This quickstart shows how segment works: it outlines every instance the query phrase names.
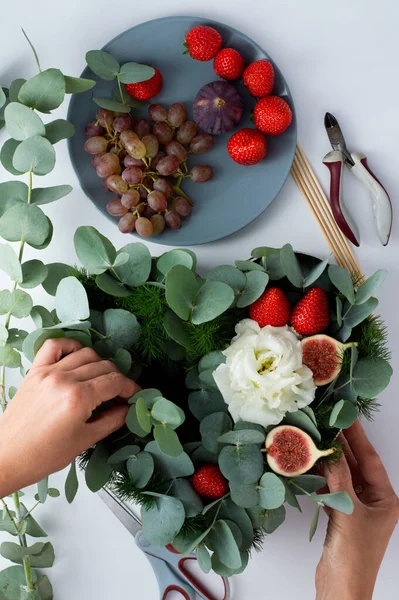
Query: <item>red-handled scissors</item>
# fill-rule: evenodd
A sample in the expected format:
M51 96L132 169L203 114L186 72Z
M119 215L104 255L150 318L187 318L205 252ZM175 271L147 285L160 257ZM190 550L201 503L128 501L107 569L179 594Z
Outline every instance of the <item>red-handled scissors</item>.
M119 520L134 537L137 545L144 552L152 567L158 582L161 600L168 600L168 596L173 592L180 594L182 600L196 600L196 593L204 600L230 600L230 588L228 579L222 576L223 588L222 596L218 598L212 594L205 582L196 578L188 567L190 561L197 561L195 555L184 557L171 546L160 548L153 547L145 538L142 531L142 524L129 506L120 500L108 490L102 490L98 493L102 499Z

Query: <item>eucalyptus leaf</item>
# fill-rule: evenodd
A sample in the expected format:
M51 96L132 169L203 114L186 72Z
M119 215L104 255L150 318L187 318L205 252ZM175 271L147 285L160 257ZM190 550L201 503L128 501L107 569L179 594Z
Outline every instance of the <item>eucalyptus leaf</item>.
M135 345L139 338L140 334L140 326L135 316L128 311L121 309L108 309L103 313L104 325L104 332L108 339L106 342L111 351L114 353L120 348L128 349Z
M257 482L249 484L245 484L241 482L236 482L230 481L229 484L231 497L235 504L239 505L238 506L246 508L253 507L259 504L259 495L258 486Z
M26 204L18 204L8 209L0 219L0 235L5 239L9 241L24 241L30 245L37 245L43 243L47 236L49 231L49 227L48 220L41 209L35 206Z
M107 484L112 474L113 468L108 462L109 454L103 443L98 443L90 457L85 470L85 478L87 486L93 493L98 491Z
M317 475L309 474L305 474L294 477L288 480L288 485L293 489L294 493L298 495L302 495L306 492L313 493L322 488L326 485L326 481L325 477Z
M122 65L120 69L119 76L121 83L127 84L132 83L136 83L149 80L154 76L155 72L154 68L149 66L140 64L135 62L129 62Z
M18 351L8 345L3 345L5 346L0 346L0 365L9 368L19 368L21 365L21 357Z
M194 325L198 325L202 323L211 321L224 312L231 306L234 300L234 292L227 284L216 281L208 281L199 290L195 298L195 302L192 311L192 322Z
M285 423L298 427L303 430L310 434L317 442L321 442L321 435L313 421L309 416L300 410L295 412L290 413L286 413L284 420Z
M286 503L302 512L301 506L300 505L296 496L298 489L291 485L289 480L286 478L282 477L281 480L283 483L285 487L285 493L286 491L285 499Z
M93 346L91 338L89 334L84 331L81 331L72 329L72 330L65 331L65 337L73 339L79 342L85 347L91 347Z
M268 472L261 477L259 485L259 504L266 509L276 509L283 505L285 498L285 486L276 474Z
M161 424L156 424L153 431L154 439L162 452L172 457L176 457L180 456L183 452L183 448L175 431L168 426Z
M20 262L15 252L11 246L7 244L0 244L0 269L9 275L12 280L20 284L22 283L23 276L21 267Z
M290 244L286 244L281 250L280 255L281 262L283 270L285 274L288 279L294 286L298 288L303 287L304 283L304 279L298 260L292 247Z
M116 250L110 241L102 235L94 228L90 226L81 226L75 231L74 240L75 250L79 259L85 268L92 274L100 274L104 272L113 265L116 257Z
M54 339L58 338L65 337L65 333L60 329L38 329L38 330L31 332L26 338L23 343L23 352L29 361L32 363L37 353L47 339Z
M9 335L8 329L3 325L0 325L0 344L4 344L7 340Z
M120 267L115 268L115 270L122 283L131 287L138 287L148 280L151 270L151 255L146 245L141 242L127 244L118 251L129 254L129 261Z
M104 109L116 112L125 113L130 113L131 109L130 106L109 98L97 97L93 97L94 103Z
M45 132L44 137L53 145L57 143L62 140L71 138L75 133L75 126L70 122L64 119L57 119L45 125Z
M70 467L65 484L65 496L69 504L72 503L77 493L79 484L77 476L75 459L71 464Z
M179 249L175 249L177 250L172 250L162 255L157 261L157 268L165 277L168 273L174 266L179 265L183 266L191 270L193 264L193 260L191 256L187 253Z
M158 389L152 388L147 388L139 391L129 400L129 404L135 404L139 398L143 398L146 403L148 408L151 409L157 400L162 397L162 393Z
M334 493L315 495L310 496L311 499L317 502L346 514L352 514L354 507L353 502L348 493L344 492L334 492Z
M41 503L45 503L48 493L48 477L45 477L45 478L38 482L37 486L38 492L38 496Z
M237 306L240 308L247 307L258 299L264 292L269 281L269 274L258 271L253 270L246 273L246 283L242 295L241 294L237 301Z
M141 438L145 438L147 436L147 432L143 430L139 423L136 410L136 402L130 408L126 417L126 421L125 422L128 429L133 433Z
M11 292L7 290L0 291L0 314L5 314L9 313L16 318L23 318L28 317L33 306L32 298L26 292L16 289Z
M22 268L23 280L20 284L21 287L25 289L31 289L36 287L44 281L47 276L48 271L46 266L39 260L33 259L22 264Z
M352 425L356 421L358 417L358 411L356 407L352 402L341 399L334 406L330 414L329 421L329 426L334 427L340 429L346 429Z
M154 419L165 425L168 425L170 428L175 429L183 423L185 419L185 415L183 410L175 404L167 399L161 398L154 404L152 408L151 415Z
M123 265L127 263L129 259L129 254L124 252L118 252L115 261L113 265L113 268L115 268Z
M169 492L171 496L178 498L182 503L184 507L186 516L187 518L191 518L201 513L203 509L203 503L200 497L194 489L191 483L186 479L179 478L174 480Z
M246 285L246 278L244 274L237 268L233 266L229 265L221 265L211 270L207 277L207 281L216 281L224 283L231 287L236 294L241 294Z
M251 256L255 258L260 259L261 266L263 266L268 274L271 280L279 280L283 278L285 274L282 266L281 259L281 253L280 249L278 249L267 247L260 247L255 249L251 252Z
M13 167L19 172L24 173L31 171L35 174L41 176L48 174L53 170L55 163L55 152L53 147L47 138L36 135L21 142L16 149L13 158Z
M166 332L172 340L184 347L189 349L191 342L190 337L188 333L184 322L171 310L167 309L165 313L163 325Z
M94 80L82 78L78 78L64 75L65 83L65 94L72 94L85 92L91 89L95 86L96 82Z
M39 305L34 305L30 313L30 317L31 317L34 323L37 328L42 328L53 327L55 324L55 322L52 315L48 309L44 307Z
M261 527L264 532L268 534L272 533L284 522L286 515L286 511L284 506L281 506L275 509L266 509L261 512L262 517L261 520Z
M189 394L188 401L189 408L192 414L200 421L209 415L220 412L227 412L227 406L221 394L218 390L210 389L206 389L194 392Z
M141 518L143 526L143 532L146 539L149 543L159 547L172 543L174 539L182 527L185 520L185 513L183 505L178 499L168 496L158 496L150 507L142 507L141 514Z
M100 78L109 81L115 79L119 72L120 66L117 60L110 54L101 50L93 50L86 53L86 61L90 69Z
M315 267L313 267L309 273L305 278L303 282L303 287L308 287L314 284L324 272L330 260L329 257L318 263Z
M243 429L245 430L231 431L227 432L218 438L218 441L224 443L229 444L233 444L239 446L251 444L259 444L264 442L266 434L259 431L253 430L247 430Z
M226 363L226 356L220 351L212 351L201 358L198 365L199 372L208 371L208 370L213 371L221 364Z
M182 320L187 321L190 316L198 289L198 281L192 271L186 267L179 265L175 265L168 273L165 280L166 290L166 300L169 306ZM232 289L228 288L233 297Z
M22 351L22 345L28 334L26 331L20 329L12 328L8 330L8 337L7 341L9 345L10 345L14 348L20 351Z
M342 312L343 308L343 304L341 298L337 294L336 299L336 314L337 324L339 328L341 328L343 324L343 316Z
M375 273L363 283L360 286L357 291L355 298L355 304L358 305L362 304L368 300L377 290L382 284L385 280L388 274L388 270L379 270Z
M51 263L47 265L47 269L48 273L46 278L42 284L42 286L49 295L55 296L58 286L61 280L70 275L72 270L70 266L63 263Z
M209 451L202 445L201 445L191 453L191 457L192 461L196 467L202 466L205 464L213 464L218 466L218 455Z
M14 155L16 150L21 143L13 139L8 139L3 145L0 152L0 160L3 167L9 172L14 175L18 176L22 174L21 172L14 167L13 163Z
M225 520L218 520L209 534L210 541L215 552L223 564L232 569L237 569L242 565L240 553L232 532Z
M0 574L0 598L6 600L53 600L53 592L51 584L48 578L44 575L38 575L33 569L31 574L33 587L32 591L26 590L26 579L24 567L17 565L3 570Z
M137 399L136 405L136 409L137 419L140 426L145 433L150 433L152 429L151 414L143 397Z
M70 276L61 280L57 288L55 300L57 316L61 322L66 321L83 321L89 318L90 313L89 304L86 291L82 283L75 277Z
M140 489L145 487L150 480L154 471L154 460L152 456L149 452L143 451L134 456L130 457L127 462L127 470L131 481L133 485Z
M20 510L21 516L21 520L25 520L27 523L26 534L32 537L47 537L47 534L29 512L25 505L21 503Z
M360 324L372 314L373 314L379 303L376 298L371 297L368 300L361 304L353 306L348 310L345 304L344 311L344 325L348 328L353 328Z
M41 112L47 112L57 108L61 105L64 99L66 86L64 77L60 70L51 68L41 72L25 82L21 87L18 94L18 100L23 104Z
M245 509L236 505L230 497L226 497L222 500L219 512L219 518L232 521L239 527L242 535L242 542L241 549L245 551L249 550L252 546L253 542L253 529L250 517Z
M246 272L254 270L262 272L266 272L263 266L258 263L251 260L236 260L235 262L235 266L239 269L244 272Z
M0 108L1 108L6 104L7 98L7 97L2 87L0 87Z
M124 86L119 87L117 84L112 91L112 98L117 101L127 105L131 107L138 108L145 108L148 102L138 100L132 97L126 90Z
M309 541L312 541L317 529L319 520L320 512L321 507L318 505L312 518L310 526L309 535Z
M40 117L28 107L18 102L12 102L6 106L4 113L7 131L11 138L18 141L22 141L32 137L33 136L43 136L45 133L45 127ZM15 168L19 169L16 165Z
M107 272L105 272L96 276L96 285L103 291L109 295L121 298L130 296L132 292L127 288L119 281L114 277Z
M219 466L223 475L230 481L237 483L241 482L245 484L253 483L258 481L262 475L263 471L263 456L258 446L254 445L247 445L239 447L230 445L222 448L219 457Z
M310 406L306 406L301 408L301 412L305 413L313 422L316 427L317 427L317 422L314 411L313 410Z
M162 473L166 478L171 479L185 477L190 477L194 472L194 465L187 453L183 452L177 457L170 456L161 451L159 447L155 441L150 441L145 447L145 451L150 452L154 459L156 469Z
M207 574L211 571L212 567L212 564L211 557L205 545L201 544L197 549L196 551L196 555L198 562L198 564L202 571Z
M352 279L348 271L343 267L334 265L330 265L328 272L329 277L334 286L338 289L339 292L343 294L352 305L355 304L355 295L353 283Z
M234 575L238 575L242 573L246 568L248 564L249 558L249 552L240 552L241 566L237 569L232 569L223 564L219 557L217 553L213 553L211 561L212 561L212 568L215 573L221 577L230 578Z
M18 95L20 90L22 86L26 81L26 79L20 78L16 78L10 85L9 92L9 96L10 102L18 102Z
M17 203L27 203L28 199L28 186L24 182L20 181L10 181L6 182L0 183L0 216L2 216L6 210L11 207Z
M378 357L373 358L360 358L353 371L353 386L356 394L362 398L373 398L382 392L389 384L392 374L392 368L387 361Z
M123 348L119 348L115 353L114 360L115 364L118 368L124 375L128 375L131 368L132 362L132 358L130 352Z
M211 452L218 453L221 448L221 444L216 440L223 434L232 429L232 421L229 415L224 412L218 412L205 417L200 424L200 430L204 447Z
M128 445L121 448L112 454L108 459L108 464L117 464L126 461L130 458L134 457L138 455L140 451L140 447L137 445Z

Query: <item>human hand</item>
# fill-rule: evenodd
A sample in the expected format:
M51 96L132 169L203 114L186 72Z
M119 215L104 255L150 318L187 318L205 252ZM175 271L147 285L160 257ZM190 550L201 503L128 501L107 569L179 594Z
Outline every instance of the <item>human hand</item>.
M368 600L372 598L376 578L389 541L399 518L399 500L392 487L387 474L379 456L369 441L359 421L356 421L341 437L345 454L339 463L326 469L327 486L330 492L346 491L351 497L354 503L354 510L351 516L328 508L329 521L323 553L316 571L316 600Z
M65 467L79 454L123 425L129 407L124 403L105 411L96 419L88 422L94 410L103 403L114 398L127 399L140 389L137 384L120 373L112 362L101 359L92 348L84 348L75 340L65 338L46 341L38 353L29 372L0 420L0 498L42 479L48 475Z

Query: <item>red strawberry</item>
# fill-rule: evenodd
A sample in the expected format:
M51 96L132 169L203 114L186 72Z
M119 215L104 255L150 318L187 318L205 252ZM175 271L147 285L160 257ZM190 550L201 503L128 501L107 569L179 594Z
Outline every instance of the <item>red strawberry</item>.
M201 61L208 61L215 57L222 44L222 36L214 28L207 26L198 26L188 30L190 31L186 34L185 45L190 56L195 59Z
M192 480L193 487L200 496L210 499L217 499L223 497L228 492L229 488L227 480L223 476L219 468L215 465L209 464L201 467L194 473Z
M231 158L236 162L242 165L254 165L261 161L266 155L266 151L267 147L264 135L255 129L249 128L243 128L232 135L229 140L227 146L228 152Z
M269 288L264 292L260 298L250 305L249 310L249 314L250 318L258 323L260 327L263 327L269 325L276 327L287 325L290 317L290 305L288 300L283 291L278 288Z
M316 287L310 290L296 305L291 316L291 324L297 332L302 335L313 335L322 332L326 330L330 322L328 298L324 290Z
M259 60L252 63L245 69L243 77L244 83L253 97L262 97L268 95L272 92L274 85L274 70L272 64L266 60Z
M254 111L254 120L256 127L266 135L275 136L279 135L285 131L288 128L292 121L292 112L286 101L277 96L268 96L260 99L255 106Z
M240 78L245 67L245 62L242 56L237 50L230 48L225 48L218 52L214 60L214 71L218 76L227 80L234 80Z
M162 87L162 74L158 69L154 68L155 73L151 79L137 83L131 83L125 85L126 91L134 98L140 100L148 100L153 97L157 95L160 91Z

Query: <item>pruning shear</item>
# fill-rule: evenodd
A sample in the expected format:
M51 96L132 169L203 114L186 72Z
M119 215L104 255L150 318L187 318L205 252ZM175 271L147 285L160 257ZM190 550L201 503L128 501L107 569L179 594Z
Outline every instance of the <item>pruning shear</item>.
M333 214L338 225L346 237L356 246L360 246L360 238L357 226L346 209L342 196L342 182L343 166L346 165L349 169L365 186L372 197L374 218L379 239L384 246L388 244L392 226L392 205L388 193L370 169L367 163L367 159L364 154L357 152L350 153L347 148L342 131L337 120L332 114L327 112L325 116L324 124L333 150L324 157L323 162L328 168L331 176L330 185L330 201Z
M107 490L100 490L99 495L109 508L135 539L137 546L144 552L152 567L158 582L161 600L166 600L171 592L175 593L174 598L177 598L176 593L180 595L183 600L196 600L196 593L204 600L230 600L230 588L228 578L220 577L223 583L223 598L218 598L213 595L206 585L196 578L187 568L188 561L197 561L195 555L183 557L170 545L163 548L155 548L144 538L141 522L128 505L119 500L113 493Z

